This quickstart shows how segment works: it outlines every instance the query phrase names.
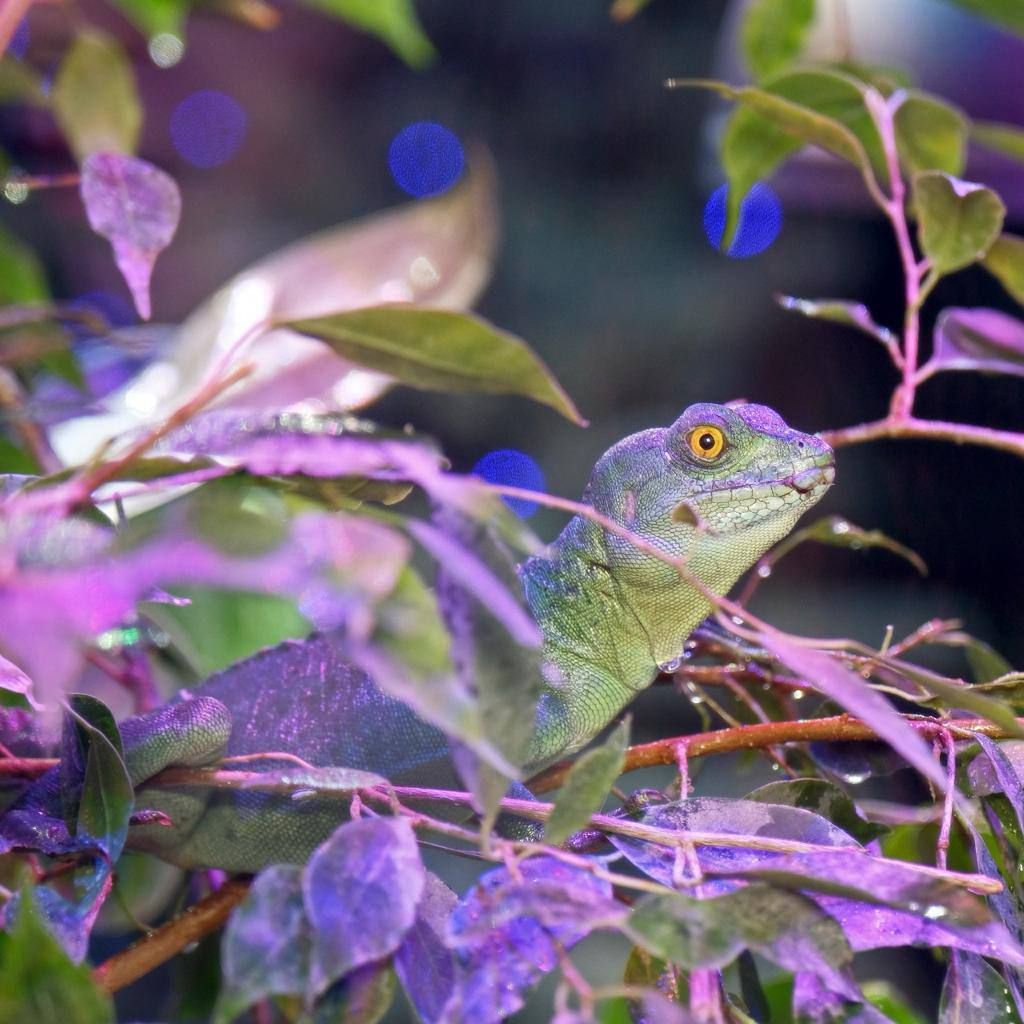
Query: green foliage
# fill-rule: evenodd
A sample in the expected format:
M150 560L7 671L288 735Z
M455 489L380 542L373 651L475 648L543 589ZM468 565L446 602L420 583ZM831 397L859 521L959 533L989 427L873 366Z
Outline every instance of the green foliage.
M378 37L411 67L420 69L430 64L435 57L435 53L418 20L412 0L304 0L307 4L334 15L362 30Z
M807 33L814 19L815 0L754 0L747 8L740 31L741 42L746 60L755 78L759 80L768 78L785 68L802 50Z
M14 1022L60 1022L64 1024L112 1024L114 1017L112 1002L94 984L87 966L73 963L40 918L31 889L24 889L20 896L18 910L11 927L0 935L0 1020Z
M894 119L900 164L910 173L929 170L939 170L953 176L962 174L966 158L967 124L962 112L933 96L915 91L909 91L896 108Z
M629 723L628 718L618 725L603 744L584 753L573 765L562 786L551 815L545 826L544 841L554 844L561 843L574 832L586 826L591 816L600 809L611 787L621 773L629 735Z
M388 374L410 386L437 390L519 394L550 406L575 423L586 425L574 404L541 361L522 340L471 315L435 309L423 309L394 305L358 309L325 317L289 321L279 324L323 341L342 356L362 366Z
M144 36L151 37L161 33L170 33L180 38L184 36L184 26L188 14L195 5L195 0L107 0L111 4L122 12L139 30Z
M937 274L951 273L983 258L1000 234L1005 213L1005 207L998 195L984 186L960 180L938 171L924 171L913 177L913 204L919 223L919 237L922 249Z
M131 154L135 152L143 120L143 110L136 88L134 70L124 50L114 37L89 28L77 35L61 63L53 86L52 99L54 114L74 155L80 162L93 153L109 152Z
M1024 237L1004 232L993 242L982 261L983 267L996 277L1010 295L1020 304L1024 306Z

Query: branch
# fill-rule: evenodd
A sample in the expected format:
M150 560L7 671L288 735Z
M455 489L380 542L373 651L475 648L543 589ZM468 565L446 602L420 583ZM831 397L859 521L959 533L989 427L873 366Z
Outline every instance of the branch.
M626 752L623 773L647 767L676 764L678 747L684 741L689 758L746 750L761 749L788 742L877 740L878 736L871 726L843 714L827 718L781 722L760 723L696 734L688 737L676 737L631 747ZM959 719L953 722L930 718L903 716L906 721L928 738L935 738L954 726L965 733L982 733L993 738L1009 738L1009 733L985 719ZM534 793L544 793L561 786L573 762L563 760L528 780L527 785Z
M1024 458L1024 435L1008 431L997 430L971 425L913 418L897 419L888 417L884 419L856 426L821 432L819 436L834 448L881 439L914 438L984 446L1008 452Z
M93 971L93 978L102 991L111 995L137 980L206 935L222 927L233 909L243 900L251 884L249 879L232 879L178 916L106 960Z

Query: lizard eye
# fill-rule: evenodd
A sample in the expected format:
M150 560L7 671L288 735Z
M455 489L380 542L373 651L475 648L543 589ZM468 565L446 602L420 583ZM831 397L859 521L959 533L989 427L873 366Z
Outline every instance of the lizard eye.
M690 450L698 458L705 461L710 461L719 457L725 446L725 437L721 429L714 425L707 424L697 426L689 432L687 439Z

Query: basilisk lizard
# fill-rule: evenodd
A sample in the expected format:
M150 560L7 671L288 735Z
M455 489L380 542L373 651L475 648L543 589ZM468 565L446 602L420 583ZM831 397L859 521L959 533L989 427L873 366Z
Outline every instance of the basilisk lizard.
M253 872L274 862L302 862L340 823L338 803L324 798L296 801L275 794L201 787L146 786L146 781L169 765L208 766L225 756L287 751L316 766L340 766L379 773L396 784L460 788L445 735L376 687L367 674L345 662L327 636L277 645L214 676L191 696L121 724L126 762L136 793L136 807L161 810L171 822L136 825L129 832L129 845L183 866ZM583 498L593 508L672 555L686 558L689 570L714 592L723 593L823 495L835 477L832 450L816 437L792 430L767 406L698 404L688 408L672 426L641 431L618 442L598 461ZM543 557L532 557L517 569L525 601L543 635L544 677L526 766L535 770L581 748L604 728L636 694L681 656L686 639L711 609L707 600L672 567L586 518L574 517ZM56 789L57 778L41 780L37 787Z

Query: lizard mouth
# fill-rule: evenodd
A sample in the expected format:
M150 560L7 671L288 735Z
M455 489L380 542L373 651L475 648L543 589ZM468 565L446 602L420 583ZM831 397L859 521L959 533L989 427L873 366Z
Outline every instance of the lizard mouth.
M785 502L797 500L799 496L821 493L835 481L835 464L830 455L820 461L810 464L784 477L759 481L755 484L742 485L715 490L711 496L713 501L768 500L771 505L781 499Z
M801 494L806 494L816 489L831 486L835 478L835 467L832 461L824 465L816 465L800 471L780 482L788 485Z

